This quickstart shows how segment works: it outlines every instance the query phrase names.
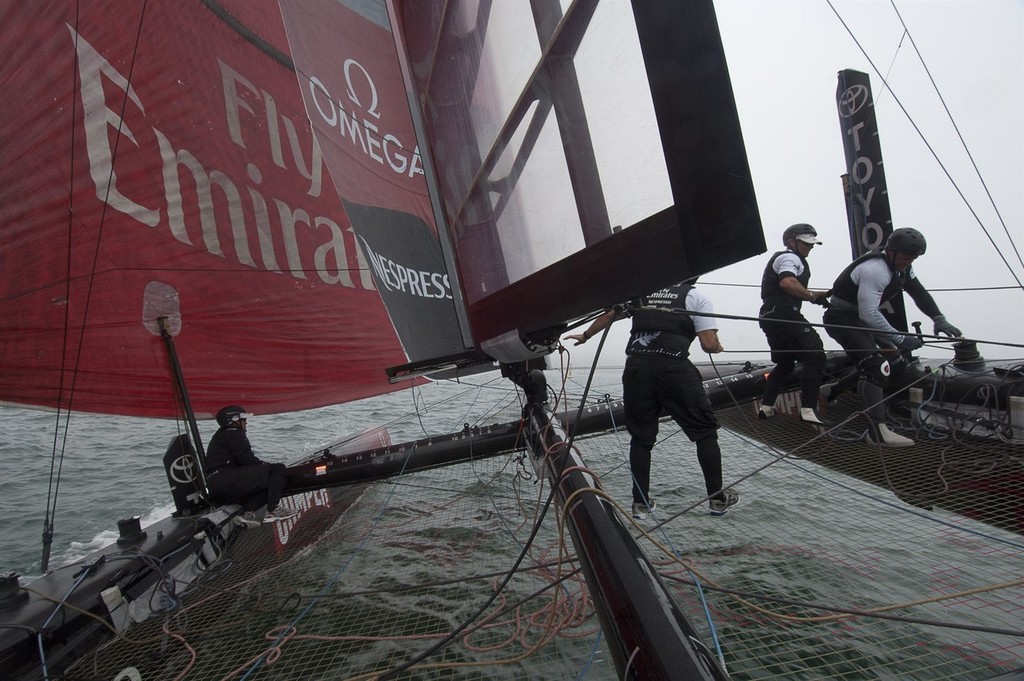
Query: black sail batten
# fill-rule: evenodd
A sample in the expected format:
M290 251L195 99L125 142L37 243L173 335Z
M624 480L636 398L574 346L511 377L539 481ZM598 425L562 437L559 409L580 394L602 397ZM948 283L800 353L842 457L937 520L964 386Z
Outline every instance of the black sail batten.
M845 157L846 172L843 178L843 187L846 200L853 259L882 247L893 230L893 224L873 98L868 74L848 69L839 72L836 99ZM882 312L893 326L902 331L908 331L905 304L903 296L898 296L882 307Z

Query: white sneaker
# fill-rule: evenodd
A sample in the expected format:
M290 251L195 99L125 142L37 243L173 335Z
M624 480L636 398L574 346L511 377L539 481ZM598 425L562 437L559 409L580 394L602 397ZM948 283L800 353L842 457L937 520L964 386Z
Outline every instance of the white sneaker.
M821 417L813 407L800 407L800 420L809 423L829 427L833 425L833 423Z
M769 406L762 404L759 409L758 414L758 418L762 420L774 417L776 414L775 408L773 406Z
M870 425L868 431L868 436L870 440L882 446L898 448L914 446L915 442L911 439L893 432L883 423L879 423L873 429ZM877 428L877 436L873 431Z

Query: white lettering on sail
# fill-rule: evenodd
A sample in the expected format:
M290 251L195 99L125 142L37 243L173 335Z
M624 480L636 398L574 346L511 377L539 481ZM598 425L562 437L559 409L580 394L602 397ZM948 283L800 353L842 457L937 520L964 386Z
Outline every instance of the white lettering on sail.
M133 130L116 110L121 106L108 105L107 82L120 89L142 117L146 117L145 105L129 81L90 44L68 25L78 55L89 170L99 201L149 227L157 228L166 209L169 234L183 244L194 245L185 218L198 215L203 248L212 255L234 259L246 266L281 273L276 244L283 244L288 273L296 279L309 279L309 259L318 278L325 283L373 290L375 286L368 264L353 234L327 218L273 197L268 201L258 188L264 180L261 170L252 161L246 167L250 184L238 184L224 171L209 168L198 151L182 147L157 128L135 125ZM281 168L299 173L310 182L307 194L313 198L321 194L323 157L313 135L308 164L293 121L279 114L275 100L235 70L220 62L228 135L233 143L243 149L255 141L244 137L247 130L266 130L268 155L248 155L257 158L269 158ZM161 160L161 176L152 178L155 186L163 185L165 205L152 207L141 204L119 191L110 128L141 151L155 150ZM216 216L226 215L230 223L230 249L226 254ZM300 252L299 228L315 237L312 255ZM361 270L358 279L353 278L348 264L350 248ZM291 168L281 134L283 128L290 152ZM256 114L256 104L264 107L266 120ZM256 243L251 243L250 221L255 225ZM258 246L259 266L251 249ZM195 207L187 206L186 199L195 201ZM245 117L259 120L247 125ZM186 195L182 182L192 191Z
M336 259L341 258L338 262L344 261L345 243L341 227L333 221L325 217L319 217L315 219L316 227L326 227L330 235L330 240L316 248L314 255L314 264L318 272L322 272L321 279L327 274L327 256L334 251ZM350 273L347 268L340 268L337 273L329 283L339 283L349 288L354 286ZM370 274L366 265L362 263L363 258L360 251L359 255L361 263L360 271L362 276L369 278ZM366 286L364 280L362 288L370 288L373 286Z
M301 209L292 210L289 206L282 201L275 199L275 203L277 207L281 222L289 268L293 276L297 278L307 278L302 266L296 238L295 228L297 223L303 223L307 228L311 227L310 217L306 211Z
M151 227L155 227L160 219L159 210L145 207L127 198L118 191L116 184L116 174L110 171L113 167L113 154L108 133L108 126L121 131L122 137L138 146L137 139L118 114L106 106L101 75L105 76L123 90L140 111L144 111L142 103L128 81L84 39L79 39L74 29L68 25L74 43L78 45L78 61L83 103L87 152L90 159L90 173L96 187L97 199Z
M160 131L153 128L158 141L163 167L163 176L171 233L180 241L191 245L184 220L185 215L179 178L179 170L184 169L191 173L197 198L203 241L208 252L225 258L221 247L215 221L211 183L218 185L226 197L234 241L235 256L242 263L252 267L256 266L250 253L244 215L241 210L241 201L237 188L225 174L216 170L208 173L192 153L186 150L174 150L169 141Z
M381 114L377 107L378 103L377 89L369 73L355 60L347 59L343 67L346 83L346 95L351 104L347 109L340 99L335 100L322 81L315 76L309 78L309 93L315 109L328 126L337 129L340 137L349 139L352 145L376 163L387 166L391 171L411 178L423 174L422 162L417 145L410 154L398 137L391 133L382 134L379 126L368 118L380 119ZM367 92L369 101L369 106L363 110L358 93L361 89ZM363 78L353 78L353 72L356 67Z
M273 238L266 201L261 194L252 187L248 188L254 212L258 236L264 267L271 271L280 272L273 246ZM251 181L258 186L262 181L262 174L258 167L251 163L246 168Z
M862 153L861 133L866 126L862 121L848 126L845 132L853 141L853 149L858 154L848 170L852 181L860 187L861 191L853 194L862 207L865 223L859 236L862 247L867 250L878 248L882 244L884 233L882 226L871 220L872 204L875 194L875 186L869 186L865 192L865 185L871 182L874 171L873 160ZM844 118L851 116L862 108L869 100L867 89L860 85L856 85L849 88L841 97L840 110Z
M259 89L247 79L222 61L218 60L221 72L227 122L231 140L243 149L247 147L243 138L241 120L239 112L243 110L255 118L256 114L251 103L240 92L238 86L242 86L254 99L263 104L265 111L267 138L274 163L283 169L288 169L283 155L276 103L270 94ZM302 175L311 182L308 195L315 197L321 194L323 160L321 150L314 136L311 137L312 141L309 167L305 164L305 160L294 124L290 119L280 116L284 123L295 167ZM264 126L252 126L262 130Z
M415 270L374 252L361 236L362 247L379 279L388 291L394 290L425 298L452 298L449 279L446 273Z

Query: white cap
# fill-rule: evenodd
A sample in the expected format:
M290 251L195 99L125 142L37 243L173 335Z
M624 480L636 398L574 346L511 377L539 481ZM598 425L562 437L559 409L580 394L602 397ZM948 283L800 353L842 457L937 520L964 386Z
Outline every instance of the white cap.
M809 244L822 244L823 242L818 239L815 235L807 234L800 234L795 237L795 239Z

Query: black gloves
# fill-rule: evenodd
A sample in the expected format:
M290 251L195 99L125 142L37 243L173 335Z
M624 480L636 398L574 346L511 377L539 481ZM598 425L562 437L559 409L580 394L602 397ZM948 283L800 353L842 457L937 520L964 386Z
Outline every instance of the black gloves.
M961 331L946 320L945 315L939 315L933 318L934 324L934 335L947 335L951 337L962 337L963 335Z
M896 343L898 348L905 351L911 351L923 347L923 341L919 336L911 334L904 334Z

